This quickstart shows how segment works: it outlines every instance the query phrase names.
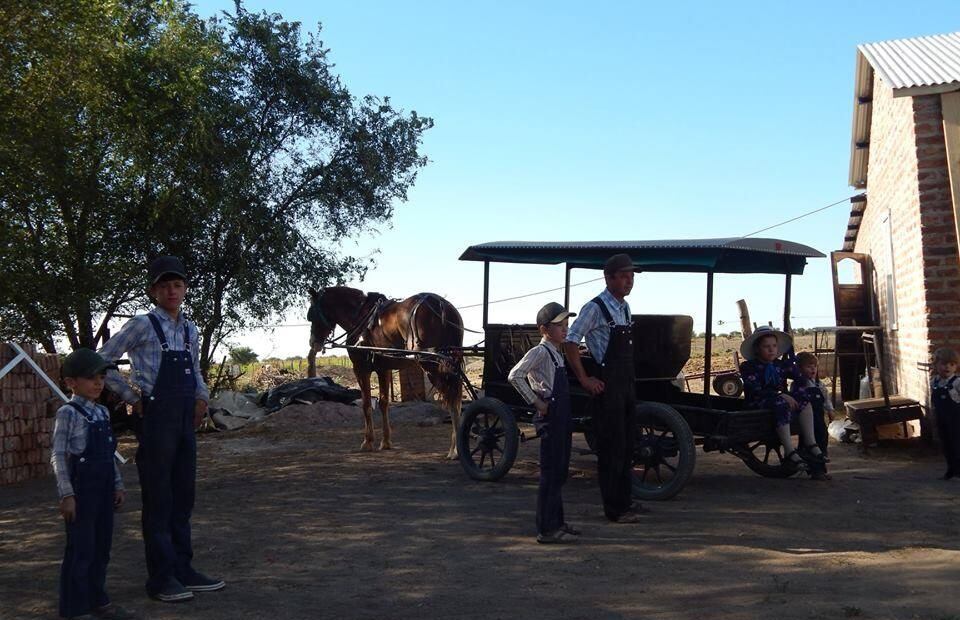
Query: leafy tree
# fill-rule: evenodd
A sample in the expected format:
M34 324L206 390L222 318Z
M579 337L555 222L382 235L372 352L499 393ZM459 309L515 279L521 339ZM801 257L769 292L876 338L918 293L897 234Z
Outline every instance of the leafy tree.
M142 265L161 252L181 255L190 271L189 309L201 329L201 362L206 368L216 347L238 330L287 310L309 284L322 286L364 272L365 263L342 253L339 241L389 221L395 203L404 200L426 158L418 152L423 132L432 127L432 120L394 109L387 98L354 98L333 72L327 49L314 36L302 37L299 25L276 15L249 13L238 1L235 13L203 22L179 0L60 0L49 5L18 0L0 8L0 240L12 266L0 286L0 337L32 337L52 349L54 335L65 334L73 347L95 344L114 315L144 306Z
M258 361L258 354L253 351L250 347L242 346L229 349L230 360L230 364L243 365L251 364Z

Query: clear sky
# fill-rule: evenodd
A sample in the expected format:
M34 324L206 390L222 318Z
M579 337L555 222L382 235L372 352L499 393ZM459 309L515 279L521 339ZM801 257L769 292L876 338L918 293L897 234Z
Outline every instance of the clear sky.
M360 255L377 254L366 280L352 285L398 298L427 290L446 296L458 307L482 300L482 264L456 260L468 245L497 240L607 240L741 236L855 194L847 184L856 44L960 30L960 5L956 1L660 2L396 2L392 1L310 2L247 0L247 9L276 12L321 35L339 74L354 95L387 95L397 107L434 118L435 127L426 134L422 150L430 159L405 203L398 204L392 225L373 236L343 240L344 251ZM735 300L746 298L755 322L782 321L782 277L719 275L716 286L714 330L738 330ZM640 275L630 301L634 312L693 314L698 332L704 329L705 275ZM794 279L793 326L834 324L828 259L812 259L804 275ZM843 204L763 234L805 243L827 254L841 247L850 205ZM492 266L491 298L496 299L563 285L563 267ZM270 333L251 333L235 339L263 356L304 354L307 348L308 327L281 327ZM542 303L563 297L560 292L492 306L491 321L531 322ZM233 7L233 0L202 0L193 6L204 17ZM601 290L602 282L574 288L572 305L579 306ZM467 328L481 329L479 308L462 311ZM573 271L574 283L595 278L599 272ZM282 321L304 323L305 307Z

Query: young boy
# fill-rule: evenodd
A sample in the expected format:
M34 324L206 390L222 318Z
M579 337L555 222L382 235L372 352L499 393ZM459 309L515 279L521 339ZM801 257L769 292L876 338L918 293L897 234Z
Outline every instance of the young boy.
M955 350L947 348L939 348L933 354L934 376L931 382L932 402L941 443L948 468L942 477L945 481L960 475L960 379L957 375L958 363L960 363L960 356Z
M795 399L808 402L812 407L813 412L814 434L816 442L824 456L828 456L828 435L825 414L829 414L831 418L834 411L833 403L825 386L818 378L818 360L815 355L809 352L802 352L797 355L797 361L800 371L801 377L793 381L790 390ZM827 473L826 463L815 462L810 465L811 479L825 481L833 478Z
M177 257L162 256L148 266L148 294L157 306L147 314L136 316L125 324L117 335L109 340L99 352L108 359L119 359L125 352L131 361L136 392L114 369L107 374L107 386L133 406L133 413L141 418L136 459L142 494L142 525L148 574L146 589L148 596L164 602L176 602L193 598L193 592L220 590L226 585L223 581L205 576L193 568L190 520L195 498L196 458L195 430L205 415L209 396L199 368L197 327L180 312L187 290L186 269Z
M61 373L73 395L70 401L57 411L52 440L51 461L57 482L60 512L66 524L67 541L61 570L59 593L59 612L62 617L83 619L106 618L118 620L133 618L133 614L111 603L105 589L106 570L112 545L113 513L124 504L125 494L120 472L114 457L115 446L108 409L96 403L103 389L106 369L117 368L90 349L80 348L65 357Z
M572 421L568 382L563 356L560 351L567 334L568 317L575 316L558 303L548 303L537 313L537 325L542 338L539 344L528 351L508 374L508 379L526 401L536 408L535 424L540 434L540 473L536 516L537 542L545 544L573 541L581 533L565 522L561 492L568 475L572 433Z

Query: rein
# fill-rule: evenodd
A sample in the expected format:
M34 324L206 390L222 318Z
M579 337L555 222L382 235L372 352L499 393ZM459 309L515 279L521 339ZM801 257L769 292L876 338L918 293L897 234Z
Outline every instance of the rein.
M382 307L387 300L386 296L376 293L367 294L367 298L361 306L360 310L362 313L364 308L370 301L374 302L351 329L346 331L336 338L329 338L322 344L322 348L332 348L342 346L339 341L344 341L347 346L354 345L359 339L363 332L371 328L379 314ZM330 326L330 321L323 315L322 311L318 308L319 319Z

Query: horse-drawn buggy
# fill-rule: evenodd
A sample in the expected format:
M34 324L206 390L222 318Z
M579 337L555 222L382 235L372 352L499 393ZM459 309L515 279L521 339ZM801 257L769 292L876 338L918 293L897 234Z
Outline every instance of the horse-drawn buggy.
M469 404L463 412L458 437L459 458L466 472L476 480L497 480L508 472L516 457L519 442L534 438L519 431L518 423L531 423L535 412L506 380L510 368L541 338L534 324L496 324L488 322L490 263L566 265L565 305L569 306L571 269L600 269L608 257L619 252L630 255L638 272L704 273L706 277L706 335L702 394L684 391L678 376L690 357L693 323L692 316L636 314L632 317L637 404L634 450L634 495L642 499L667 499L679 493L694 471L696 448L733 454L755 472L767 477L789 477L797 470L784 462L771 410L746 409L744 399L710 394L714 274L780 274L785 277L784 326L789 331L791 277L803 273L807 258L824 256L813 248L782 240L742 238L668 241L552 243L542 242L497 242L471 246L460 259L484 262L484 329L482 397ZM575 430L584 433L588 445L592 447L595 400L571 378ZM644 296L652 294L640 283L631 299L633 308L642 307ZM594 363L586 349L581 347L581 359L588 369Z
M387 416L391 370L418 363L428 374L451 413L454 430L449 458L458 458L469 477L490 482L502 478L514 463L520 442L537 438L534 432L521 432L519 424L532 422L534 411L506 380L510 368L541 338L534 324L496 324L488 322L490 263L566 265L565 306L570 306L570 272L575 269L601 269L607 258L616 253L629 254L638 272L701 273L706 275L706 329L702 394L685 391L677 377L690 358L693 329L692 316L637 314L632 317L637 405L633 462L634 494L642 500L667 499L679 493L692 474L698 445L705 451L727 452L741 459L752 471L767 477L789 477L797 470L786 462L775 431L775 414L771 410L746 408L744 399L710 393L714 279L716 274L779 274L784 276L784 329L790 331L791 278L804 272L807 258L825 256L815 249L789 241L753 238L617 242L496 242L470 246L459 259L484 262L483 346L462 347L463 324L458 312L447 301L426 292L400 301L341 287L313 294L309 316L312 322L311 355L328 343L335 324L340 326L364 396L364 449L373 449L372 400L370 396L370 374L375 371L380 377L384 448L390 448L390 429ZM582 432L592 448L595 400L570 377L575 431ZM483 374L480 389L472 385L462 370L462 355L483 355ZM656 292L644 290L642 280L631 300L634 308L643 307L643 298ZM584 348L580 356L587 370L595 363ZM458 416L463 390L472 400Z

